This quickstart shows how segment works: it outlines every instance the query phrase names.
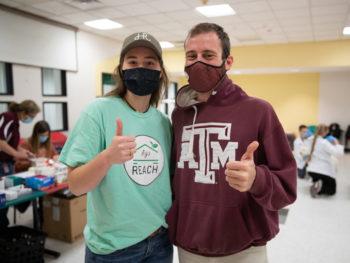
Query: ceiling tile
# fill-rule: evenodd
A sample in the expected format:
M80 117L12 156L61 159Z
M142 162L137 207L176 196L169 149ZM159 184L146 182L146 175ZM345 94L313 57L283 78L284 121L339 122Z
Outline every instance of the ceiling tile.
M99 8L103 8L105 5L99 2L82 2L71 0L65 0L64 3L69 6L74 7L80 10L91 10Z
M169 23L174 21L174 20L163 14L159 13L155 14L149 15L138 16L138 19L142 20L148 23L152 23L156 25L160 23Z
M138 3L140 4L134 4L118 6L118 10L125 13L126 15L135 16L158 13L157 12L155 9L143 3Z
M228 26L233 27L237 27L248 26L240 17L236 16L224 16L226 17L221 17L205 18L205 21L219 24L224 27L224 29ZM204 18L200 19L203 20L203 19Z
M189 20L181 20L183 21L176 20L176 22L178 22L183 25L189 29L196 25L196 24L206 22L212 22L208 19L210 18L202 18L194 17Z
M128 16L123 12L119 11L118 10L111 7L107 7L109 8L104 8L93 10L87 11L89 14L99 18L111 18L109 19L115 18L119 18Z
M312 17L312 21L314 24L318 24L334 22L343 23L345 21L346 17L345 15L340 15L340 14L338 15L332 15L314 16Z
M121 24L125 27L140 26L144 24L145 22L135 17L126 17L122 18L118 18L113 20Z
M135 32L147 32L151 34L153 33L151 32L159 31L159 29L154 25L149 24L145 23L142 25L138 26L134 26L130 27L130 31L131 30Z
M250 41L256 41L261 40L260 36L254 32L253 34L247 34L239 32L235 32L237 33L231 33L237 40L241 42Z
M317 6L328 5L341 4L345 4L350 2L347 0L310 0L311 2L311 6Z
M262 23L259 27L253 27L257 33L259 33L260 36L264 36L268 37L271 35L283 34L283 32L280 26L276 24L266 24Z
M121 38L122 39L123 39L132 34L136 32L129 28L124 27L122 28L121 28L105 31L107 35L108 34L113 36L117 36Z
M238 15L245 14L249 14L254 13L271 11L271 9L269 5L266 1L258 1L254 2L246 2L238 3L233 6L233 8L237 13Z
M68 23L72 23L74 24L81 23L92 20L98 19L98 17L96 17L87 13L82 12L78 12L76 13L68 14L61 16L65 18Z
M167 41L171 42L172 41L168 39L169 34L168 33L168 32L163 30L161 31L156 31L152 32L152 35L159 41Z
M227 26L225 27L225 31L226 31L237 34L250 35L255 35L256 33L254 29L247 25L238 26L238 27L231 25L232 26Z
M312 31L313 29L310 22L310 24L300 25L293 26L283 27L284 32L301 32Z
M285 32L286 36L289 38L304 38L304 37L306 38L313 37L313 32L311 31L307 31L303 32Z
M312 7L311 10L311 14L316 16L325 15L347 14L348 10L349 5L331 5L327 6L322 6Z
M184 3L190 7L194 8L196 7L203 6L203 4L201 0L183 0ZM234 5L230 2L234 2L235 1L215 0L209 0L207 4L208 5L215 5L227 3L230 4L231 7L234 8ZM256 0L250 0L253 1L258 1ZM249 0L245 0L243 1L247 1Z
M273 10L289 10L295 8L308 8L309 6L309 4L308 0L269 0L269 2Z
M156 25L158 29L159 28L163 30L167 30L170 31L174 29L179 30L188 30L187 28L185 29L184 25L181 24L177 22L172 22L168 23L160 23Z
M184 41L187 36L189 30L185 30L179 29L181 30L177 29L173 29L175 30L172 30L171 35L174 35L174 38L179 40L180 41ZM170 37L169 39L171 39Z
M313 28L315 32L321 32L325 30L330 31L335 31L342 27L338 24L334 23L330 23L328 24L313 24Z
M71 7L63 3L51 1L52 2L47 2L35 4L34 3L33 7L44 11L58 15L73 13L78 11L80 10L73 7Z
M172 34L167 36L166 40L173 43L174 44L179 45L183 45L185 39L187 35L187 31L185 34L184 32L186 31L182 31L181 30L182 34L177 34L172 32Z
M275 18L274 14L270 11L266 11L266 12L253 13L247 14L242 14L238 16L244 20L244 21L249 22L253 22L270 21L275 19Z
M301 19L279 19L279 23L284 27L293 26L298 26L309 25L311 24L311 20L307 19L303 19L299 18Z
M275 16L280 19L290 18L294 18L302 17L307 18L305 17L310 17L310 12L308 8L298 8L294 9L289 9L279 10L275 10Z
M188 11L183 11L167 12L167 14L166 15L171 18L178 21L190 20L193 19L203 18L205 17L199 14L199 13L194 10L186 10Z
M213 0L209 0L208 4L217 4L228 3L236 10L237 14L233 16L208 18L198 13L194 8L202 4L200 0L101 0L94 6L90 5L93 10L86 10L80 5L76 8L67 4L70 0L0 0L0 3L60 22L77 26L84 30L115 39L122 39L129 33L137 31L148 31L164 39L181 44L191 27L201 22L212 22L221 25L230 36L234 45L243 45L245 40L251 43L257 42L274 43L279 43L291 41L310 41L314 35L316 40L329 39L344 39L341 33L344 25L350 25L350 0ZM119 31L100 31L88 29L83 25L83 21L98 18L109 18L125 26Z
M162 12L168 12L180 10L188 10L190 7L180 0L158 0L156 1L147 1L147 4L153 8L157 11Z

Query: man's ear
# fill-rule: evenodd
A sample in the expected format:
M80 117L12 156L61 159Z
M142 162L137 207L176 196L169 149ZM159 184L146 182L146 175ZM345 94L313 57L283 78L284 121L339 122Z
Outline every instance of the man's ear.
M225 67L226 71L229 71L231 68L234 62L233 56L229 55L226 59L225 63Z

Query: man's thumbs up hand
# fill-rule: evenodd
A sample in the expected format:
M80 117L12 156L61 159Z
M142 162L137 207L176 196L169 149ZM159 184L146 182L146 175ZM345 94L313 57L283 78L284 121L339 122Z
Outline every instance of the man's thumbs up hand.
M254 153L257 149L259 147L259 143L256 141L254 141L248 145L246 152L242 155L241 160L241 161L248 160L254 161Z
M134 155L136 151L136 145L135 138L131 136L123 136L123 125L121 120L117 118L116 123L116 129L115 136L114 136L110 145L106 150L107 154L107 158L110 165L123 163L133 159Z
M237 190L241 192L245 192L250 190L252 186L255 179L256 173L255 165L254 160L254 153L257 149L259 145L258 141L254 141L249 144L246 151L242 156L241 161L234 161L234 160L227 162L225 171L226 179L230 186Z

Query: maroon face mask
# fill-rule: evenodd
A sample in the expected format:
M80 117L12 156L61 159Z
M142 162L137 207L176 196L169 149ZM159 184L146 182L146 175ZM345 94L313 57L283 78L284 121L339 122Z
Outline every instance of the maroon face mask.
M198 92L204 93L209 91L215 88L218 83L226 73L224 65L225 61L221 66L216 66L210 65L200 61L197 62L185 67L185 71L188 75L189 79L189 86L194 90Z

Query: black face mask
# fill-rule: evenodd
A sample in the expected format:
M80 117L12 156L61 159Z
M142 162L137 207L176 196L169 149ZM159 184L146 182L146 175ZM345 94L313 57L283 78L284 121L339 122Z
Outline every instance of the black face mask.
M123 75L123 82L127 89L136 95L141 96L145 96L151 94L159 88L160 78L160 70L155 70L143 68L133 68L131 69L127 69L122 71Z

